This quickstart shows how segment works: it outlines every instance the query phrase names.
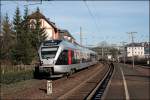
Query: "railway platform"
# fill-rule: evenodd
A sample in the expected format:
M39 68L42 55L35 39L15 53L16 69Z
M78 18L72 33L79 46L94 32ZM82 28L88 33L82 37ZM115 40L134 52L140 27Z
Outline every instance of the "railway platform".
M106 89L102 98L104 100L150 100L150 94L149 96L150 90L150 68L137 67L136 65L133 69L133 67L129 65L125 65L117 63L115 65L114 63L115 69L111 79L108 84Z

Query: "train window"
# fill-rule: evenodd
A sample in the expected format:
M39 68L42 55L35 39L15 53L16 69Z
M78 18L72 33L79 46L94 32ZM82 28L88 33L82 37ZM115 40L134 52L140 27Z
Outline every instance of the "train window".
M57 62L56 60L56 65L62 65L75 64L80 63L82 60L82 63L90 62L91 61L95 61L97 57L96 56L95 54L89 53L80 52L76 50L75 51L69 50L65 50L62 52L61 53L59 56Z
M74 64L78 63L77 54L77 52L76 51L72 51L72 64Z
M56 62L56 65L67 65L68 63L68 50L63 50L65 51L62 51L58 58Z
M41 52L42 59L45 59L54 58L56 54L57 50L57 48L43 48L42 47Z
M54 58L56 54L56 51L41 51L42 59Z
M76 63L80 63L80 51L76 50L75 56L76 60Z

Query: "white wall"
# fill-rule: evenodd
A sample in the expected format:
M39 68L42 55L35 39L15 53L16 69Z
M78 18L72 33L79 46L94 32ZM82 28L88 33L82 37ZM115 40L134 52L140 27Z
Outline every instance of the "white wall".
M132 55L142 57L144 56L144 47L133 47L133 55L132 52L132 47L127 47L127 57L131 57Z
M50 23L46 23L48 22L43 19L41 19L42 23L42 27L46 28L45 29L45 31L47 35L47 40L53 39L52 38L53 35L51 34L54 34L54 30L52 26L50 25L48 24Z
M44 19L40 19L42 26L41 24L41 28L45 28L45 32L47 35L47 39L45 40L49 40L52 39L54 35L52 34L55 34L53 27L46 21ZM34 20L35 22L35 19L31 19L30 22Z

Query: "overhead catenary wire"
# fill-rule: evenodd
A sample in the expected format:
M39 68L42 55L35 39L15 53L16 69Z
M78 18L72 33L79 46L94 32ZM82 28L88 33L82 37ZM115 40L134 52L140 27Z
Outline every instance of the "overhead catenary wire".
M27 1L27 4L23 6L34 5L42 4L42 0L38 0L35 2L37 2L37 3L30 3L28 5L29 0L25 0ZM38 2L37 1L39 1L41 2Z
M93 20L97 30L99 33L99 28L97 23L95 17L89 7L86 1L87 0L83 0L84 3L89 13Z
M42 4L42 0L33 1L31 0L24 0L28 3L26 4L24 4L24 6L33 5L37 5ZM19 2L25 2L23 1L10 1L13 3L1 4L4 5L15 4L19 5ZM30 2L35 2L33 3L29 3Z

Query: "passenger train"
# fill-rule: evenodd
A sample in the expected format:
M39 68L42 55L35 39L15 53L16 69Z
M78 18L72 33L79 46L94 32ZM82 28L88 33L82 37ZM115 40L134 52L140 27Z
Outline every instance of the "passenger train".
M38 51L39 57L40 58L39 73L47 73L51 76L59 75L63 75L70 74L76 71L87 67L93 65L97 63L97 53L84 47L82 47L74 43L69 42L64 40L47 40L42 43Z

